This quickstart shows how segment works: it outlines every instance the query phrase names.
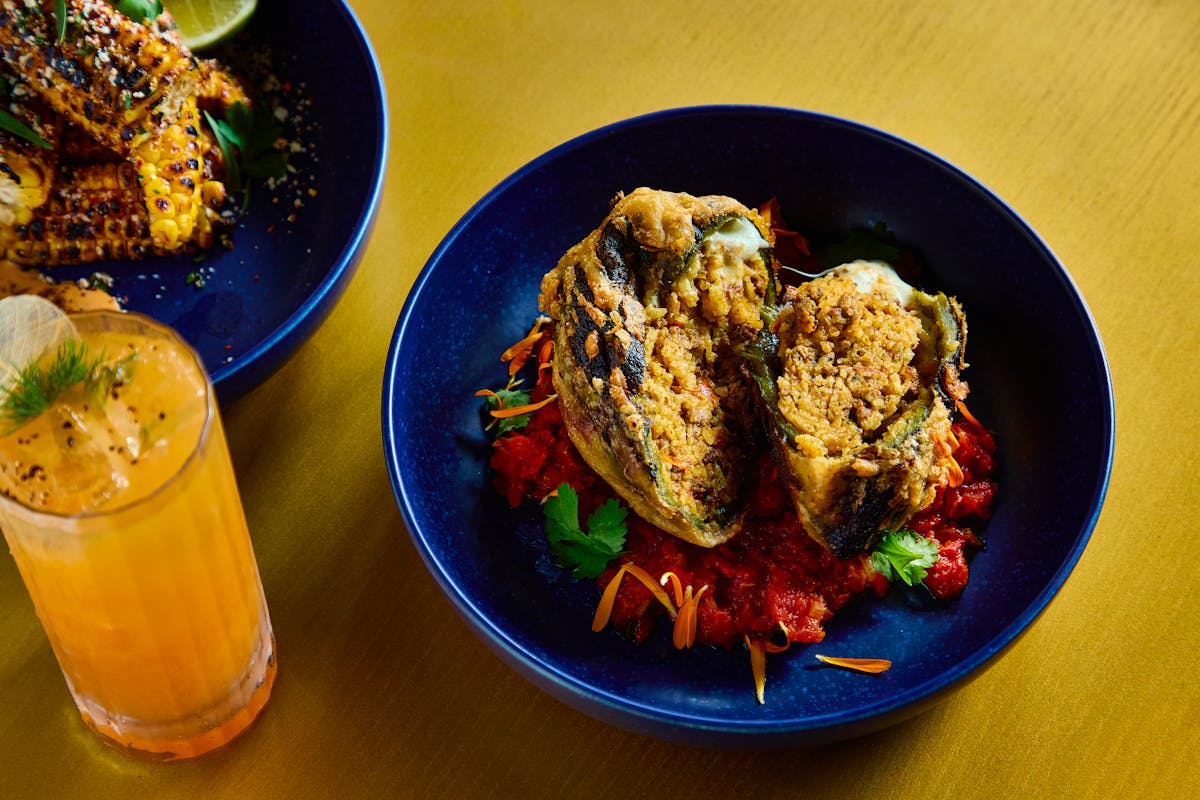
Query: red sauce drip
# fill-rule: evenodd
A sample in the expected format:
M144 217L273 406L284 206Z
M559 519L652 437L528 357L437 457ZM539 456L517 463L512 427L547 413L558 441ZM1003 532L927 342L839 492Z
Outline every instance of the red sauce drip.
M742 532L724 544L708 550L680 540L630 514L624 561L631 561L655 576L674 571L684 586L709 587L698 606L697 642L727 648L742 641L744 635L776 642L818 642L825 637L824 623L853 597L869 589L881 597L888 591L889 582L870 569L867 555L842 560L834 556L805 533L781 485L770 458L762 458L751 481L748 516ZM970 578L966 554L982 545L972 526L988 519L996 484L988 478L994 467L995 440L989 432L962 420L952 427L959 444L954 454L965 475L959 487L938 489L935 501L907 525L939 543L939 557L924 581L939 600L959 595ZM514 507L526 501L540 501L561 483L569 483L579 494L581 520L614 493L584 462L567 435L557 404L551 404L534 413L527 427L498 438L491 461L494 486ZM643 642L666 613L638 581L624 580L613 609L611 624L632 640ZM613 576L619 563L615 562L596 582L601 590ZM548 388L541 381L532 399L544 397Z

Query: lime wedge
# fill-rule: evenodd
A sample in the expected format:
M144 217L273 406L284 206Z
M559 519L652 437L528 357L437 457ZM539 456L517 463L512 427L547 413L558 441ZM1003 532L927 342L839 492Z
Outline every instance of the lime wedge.
M233 34L247 21L255 10L256 0L168 0L163 4L177 23L183 43L191 49L196 50L211 46Z
M77 337L77 331L67 315L53 303L34 295L15 295L0 300L0 390L9 388L15 381L20 372L62 341Z

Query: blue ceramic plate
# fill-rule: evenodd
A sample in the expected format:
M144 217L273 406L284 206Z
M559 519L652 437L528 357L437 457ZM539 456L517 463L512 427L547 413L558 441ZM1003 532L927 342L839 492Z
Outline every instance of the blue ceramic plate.
M291 157L296 173L273 191L264 186L253 186L248 209L234 232L232 250L215 248L197 259L187 255L134 262L108 262L56 270L56 277L85 277L98 270L115 277L114 291L128 310L142 312L176 328L201 355L224 402L230 402L267 378L316 330L347 286L368 239L383 181L387 142L386 102L381 73L364 31L342 0L261 0L248 26L228 47L269 54L272 71L286 87L284 103L291 113L285 124L288 135L305 148ZM198 273L205 280L202 289L185 280L189 273Z
M736 106L687 108L632 119L578 137L526 165L477 203L444 239L413 286L395 329L383 385L383 435L394 493L416 546L448 597L488 645L519 672L556 697L593 716L642 733L695 744L735 747L801 746L863 734L912 716L980 672L1034 622L1075 567L1098 517L1110 474L1114 429L1112 391L1103 349L1089 312L1064 268L1028 224L987 188L932 153L879 130L828 116L786 109ZM660 632L642 646L588 630L598 592L552 565L537 510L512 510L488 487L488 448L474 390L504 383L498 352L525 334L535 314L539 281L565 251L600 223L615 192L644 185L695 194L727 193L752 206L777 196L792 226L816 239L881 220L926 263L925 281L959 297L968 313L971 408L998 435L1000 491L987 532L989 546L973 559L971 583L959 600L935 605L895 589L886 599L860 598L831 619L821 653L892 658L892 670L872 677L820 666L803 645L769 659L765 706L755 702L747 653L699 648L679 653Z

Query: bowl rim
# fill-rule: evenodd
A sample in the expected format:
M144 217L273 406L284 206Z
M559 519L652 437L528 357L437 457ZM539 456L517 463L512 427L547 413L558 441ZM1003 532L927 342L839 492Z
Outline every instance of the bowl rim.
M407 530L427 568L456 609L490 648L523 675L542 678L539 687L582 711L625 727L622 717L635 716L655 732L670 738L673 732L714 733L732 740L751 738L758 742L781 738L791 745L797 735L864 724L907 708L915 715L940 693L977 674L1017 640L1045 610L1077 565L1098 521L1111 478L1115 437L1115 411L1111 373L1098 327L1074 281L1044 239L1005 200L970 173L921 146L871 125L822 112L778 106L747 104L709 104L669 108L619 120L575 136L521 166L475 202L451 228L427 260L409 292L395 326L385 366L382 399L382 429L389 480ZM957 178L982 195L1028 237L1065 286L1088 332L1093 365L1104 377L1104 450L1085 518L1061 564L1035 598L1007 625L975 651L924 681L894 695L854 708L795 718L733 721L699 713L679 713L631 700L551 667L523 646L451 579L421 526L407 492L396 438L397 426L392 401L398 390L397 369L405 334L434 271L465 229L487 208L512 187L543 166L603 138L666 122L713 115L788 117L846 128L905 150Z
M382 194L388 158L390 126L386 87L382 69L366 31L346 0L332 0L333 12L341 16L371 77L371 116L374 121L374 149L371 180L349 237L329 270L302 303L272 331L233 361L213 368L210 377L222 401L229 402L240 397L280 368L329 314L349 284L374 226Z

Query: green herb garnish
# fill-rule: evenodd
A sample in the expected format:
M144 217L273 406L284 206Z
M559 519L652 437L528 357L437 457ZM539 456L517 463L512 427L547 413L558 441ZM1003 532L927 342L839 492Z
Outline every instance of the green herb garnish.
M871 566L890 581L898 579L911 586L923 581L927 574L927 570L934 565L938 557L938 548L937 543L911 530L900 530L886 533L871 553Z
M226 185L235 193L248 189L244 183L244 178L269 179L281 179L287 175L288 153L276 147L276 143L282 136L283 130L272 111L257 107L252 109L239 102L231 105L224 119L216 119L206 110L205 116L216 137L224 161Z
M197 271L193 271L188 273L185 277L185 282L197 289L203 288L206 284L205 279L201 273Z
M31 128L6 110L0 108L0 128L39 147L49 149L53 146L47 140L40 136Z
M39 363L45 359L38 359L21 370L11 386L1 390L0 416L8 422L13 430L48 410L61 393L81 383L88 394L100 407L114 386L126 380L136 354L129 355L114 364L107 364L104 351L94 356L86 344L78 339L69 338L62 341L49 365L43 368Z
M587 520L587 533L579 527L578 496L569 484L563 483L557 488L557 494L547 499L543 507L546 518L545 531L552 550L561 566L572 569L576 578L590 579L598 577L612 559L621 554L625 542L627 510L615 499L610 499L594 511Z
M61 44L65 41L67 25L67 21L66 0L54 0L54 16L56 27L56 43Z
M137 22L152 21L163 13L163 4L158 0L118 0L114 5L116 10L131 20Z
M501 408L513 408L530 404L531 400L530 391L511 388L499 389L492 395L485 396L487 410L497 410ZM527 426L532 417L532 412L493 420L497 437L510 431L522 429Z

